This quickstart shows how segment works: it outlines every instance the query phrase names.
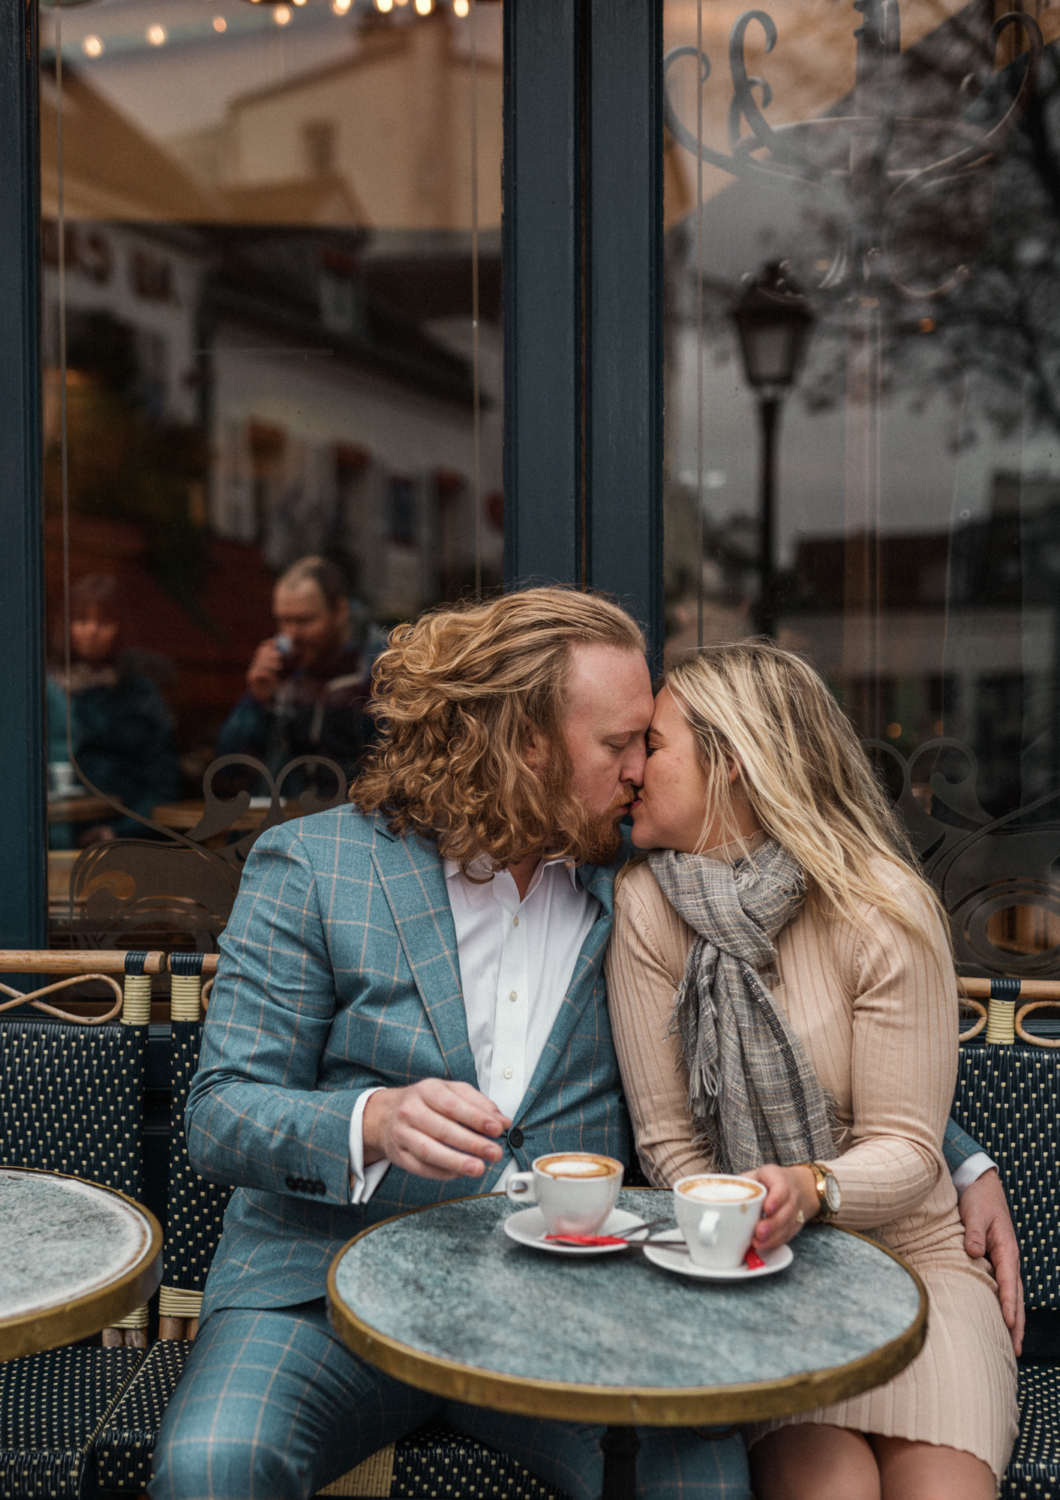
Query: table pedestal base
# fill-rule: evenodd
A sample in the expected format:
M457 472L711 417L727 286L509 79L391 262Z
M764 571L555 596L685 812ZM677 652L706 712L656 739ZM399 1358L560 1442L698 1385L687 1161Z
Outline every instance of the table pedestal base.
M635 1428L630 1426L608 1426L601 1441L604 1464L603 1471L602 1500L635 1500L636 1490L636 1455L641 1445Z

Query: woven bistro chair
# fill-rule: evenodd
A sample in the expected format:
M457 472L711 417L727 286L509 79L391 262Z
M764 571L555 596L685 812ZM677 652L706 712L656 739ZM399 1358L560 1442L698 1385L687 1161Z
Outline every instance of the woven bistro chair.
M996 1162L1007 1195L1020 1249L1027 1309L1060 1313L1060 1237L1057 1233L1060 1184L1060 1040L1029 1034L1024 1023L1034 1011L1060 1007L1060 981L961 980L965 1005L980 1015L976 1025L963 1034L953 1117ZM1020 1432L1001 1490L1002 1500L1060 1500L1060 1365L1030 1357L1019 1363Z
M143 1197L141 1141L144 1069L151 996L151 975L160 972L163 956L156 953L0 952L0 972L60 976L27 994L4 985L0 1013L0 1164L66 1172L139 1198ZM147 1308L142 1307L104 1334L104 1347L70 1346L0 1363L0 1495L14 1500L45 1495L70 1500L83 1492L93 1440L146 1356ZM57 1005L64 991L84 985L90 979L109 987L113 1001L103 1015L81 1015ZM10 1015L10 1011L29 1005L46 1019Z
M170 955L172 1036L171 1059L172 1104L165 1270L160 1293L160 1336L97 1434L93 1448L97 1479L103 1493L141 1494L150 1480L153 1451L164 1412L186 1365L197 1327L205 1280L222 1231L224 1211L232 1190L208 1182L195 1172L188 1158L184 1119L188 1091L198 1063L203 1018L211 985L217 956L185 953ZM472 1440L434 1425L386 1447L321 1491L325 1496L438 1496L450 1500L566 1500L516 1461Z
M169 956L171 1032L170 1067L171 1105L165 1264L159 1295L159 1338L95 1439L94 1454L99 1485L107 1492L140 1494L149 1482L154 1448L163 1414L185 1367L197 1328L206 1277L222 1232L224 1212L233 1189L208 1182L193 1170L188 1156L184 1120L188 1092L198 1064L203 1014L203 972L214 973L217 956L198 953L174 953Z

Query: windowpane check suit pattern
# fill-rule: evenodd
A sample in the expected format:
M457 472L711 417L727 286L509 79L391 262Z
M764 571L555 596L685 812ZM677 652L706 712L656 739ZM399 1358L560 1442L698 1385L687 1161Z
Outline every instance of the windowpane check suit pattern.
M202 1329L160 1432L150 1490L156 1500L241 1500L305 1496L403 1433L438 1418L516 1455L576 1500L593 1500L601 1481L600 1429L507 1416L425 1396L380 1374L343 1347L327 1327L323 1301L328 1266L341 1245L364 1227L399 1211L493 1187L513 1159L521 1169L549 1151L586 1150L628 1159L629 1129L606 1006L603 961L613 918L613 868L581 867L579 877L602 906L584 941L555 1023L519 1106L500 1159L479 1178L438 1184L391 1167L367 1204L349 1205L348 1146L351 1114L363 1090L438 1076L477 1085L464 1008L455 929L438 849L414 836L394 837L383 820L347 806L271 829L254 844L227 930L186 1115L189 1157L202 1176L237 1185L205 1290ZM643 1433L637 1485L641 1500L750 1500L744 1449L736 1436L713 1440L687 1428Z
M612 922L612 868L582 867L578 876L601 903L601 912L585 939L555 1024L519 1107L511 1139L502 1139L503 1156L480 1178L439 1184L392 1167L367 1205L348 1205L348 1136L351 1113L362 1090L376 1086L404 1086L430 1076L478 1084L464 1010L454 926L438 847L413 835L393 836L382 819L346 806L268 830L248 857L239 898L221 942L221 960L204 1030L199 1070L188 1097L187 1143L194 1168L213 1181L239 1183L228 1208L223 1236L206 1286L203 1318L219 1307L274 1308L293 1306L323 1296L329 1262L344 1242L369 1224L400 1211L491 1187L514 1157L521 1169L549 1150L583 1150L628 1157L628 1127L605 1002L603 958Z

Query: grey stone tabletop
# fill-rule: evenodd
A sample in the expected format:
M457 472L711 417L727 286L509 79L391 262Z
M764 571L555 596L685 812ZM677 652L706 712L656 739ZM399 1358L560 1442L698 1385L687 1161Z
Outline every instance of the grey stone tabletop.
M13 1169L0 1169L0 1323L63 1305L110 1285L142 1260L151 1243L151 1228L146 1218L133 1205L106 1190L73 1178Z
M375 1226L340 1254L332 1269L332 1315L336 1328L358 1352L409 1383L479 1404L587 1420L729 1421L814 1407L888 1379L918 1352L923 1336L924 1308L920 1286L906 1268L879 1246L828 1226L810 1227L793 1242L794 1261L783 1273L743 1283L698 1282L657 1268L635 1251L595 1257L561 1257L516 1244L503 1231L503 1221L514 1209L502 1195L446 1203ZM650 1220L671 1213L671 1193L625 1190L618 1205ZM713 1393L713 1401L684 1400L694 1388ZM606 1391L630 1398L608 1403Z

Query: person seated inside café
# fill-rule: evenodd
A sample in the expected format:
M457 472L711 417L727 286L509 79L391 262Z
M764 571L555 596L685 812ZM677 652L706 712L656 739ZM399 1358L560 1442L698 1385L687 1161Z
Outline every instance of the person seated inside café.
M64 769L64 784L53 791L71 791L78 800L99 794L116 799L123 809L82 824L60 821L50 825L51 848L85 847L107 839L151 837L153 831L132 814L150 818L153 808L180 795L181 777L170 711L157 685L139 669L136 656L125 647L119 584L114 576L93 574L83 577L71 587L69 664L64 650L49 672L47 683L48 750L50 766ZM69 701L69 739L67 731L67 697Z
M291 566L276 582L272 601L277 633L258 646L246 674L246 691L221 727L216 743L216 755L246 754L264 763L274 778L290 760L316 754L339 764L348 782L354 775L371 730L364 711L370 688L371 656L352 636L350 608L342 572L333 562L318 556L306 556ZM296 797L308 783L332 784L333 777L308 774L303 766L285 778L281 794Z

